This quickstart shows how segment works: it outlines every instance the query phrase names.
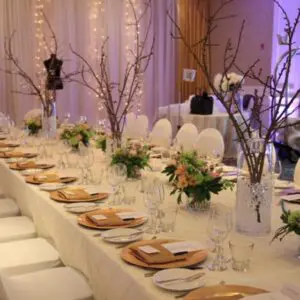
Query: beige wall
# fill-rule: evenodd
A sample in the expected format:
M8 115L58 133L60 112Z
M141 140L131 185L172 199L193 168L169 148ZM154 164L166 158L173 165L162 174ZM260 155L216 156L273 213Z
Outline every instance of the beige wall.
M223 58L225 46L228 38L231 38L234 45L236 44L243 19L246 21L240 51L237 62L240 67L244 69L248 67L258 58L261 60L259 65L263 70L263 74L269 74L271 70L272 58L272 46L273 24L273 11L274 7L273 0L236 0L230 4L222 14L222 16L230 14L237 14L235 18L219 21L218 27L213 34L211 42L220 44L220 46L214 47L211 48L211 58L212 76L223 70ZM221 0L209 0L211 13L213 13L219 6ZM256 83L250 80L246 80L245 85L256 85ZM234 68L232 71L236 71Z

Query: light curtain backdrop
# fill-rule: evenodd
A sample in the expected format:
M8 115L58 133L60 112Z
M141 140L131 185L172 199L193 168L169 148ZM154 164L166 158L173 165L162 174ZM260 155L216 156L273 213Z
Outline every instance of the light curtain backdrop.
M34 61L40 41L35 37L36 31L36 25L34 21L34 16L36 5L43 4L45 13L54 29L59 45L59 57L64 60L63 66L66 73L76 69L77 63L76 58L70 53L69 44L78 52L85 57L93 61L93 52L95 47L101 44L101 35L109 36L109 46L110 70L114 77L118 78L126 58L124 50L130 39L125 29L126 0L103 0L102 11L98 9L98 16L93 15L93 10L97 1L92 0L0 0L0 69L9 68L8 62L4 60L4 39L15 30L13 45L14 52L23 68L33 75L36 71L36 61ZM170 37L171 25L165 13L168 9L175 17L176 11L176 0L152 0L153 16L151 34L155 34L155 46L154 55L147 72L144 76L144 93L141 99L141 112L147 114L152 121L159 105L166 105L175 101L176 68L176 58L175 41ZM57 92L57 110L60 120L67 113L71 114L71 121L77 121L80 116L87 116L90 123L95 123L97 119L103 117L103 111L99 114L95 97L86 89L73 83L65 85L64 89ZM40 104L37 99L29 96L11 93L14 90L20 90L19 86L22 82L16 77L0 72L0 111L9 114L19 125L22 121L25 113L32 108L39 108ZM42 49L42 61L48 58ZM142 3L143 0L134 0Z

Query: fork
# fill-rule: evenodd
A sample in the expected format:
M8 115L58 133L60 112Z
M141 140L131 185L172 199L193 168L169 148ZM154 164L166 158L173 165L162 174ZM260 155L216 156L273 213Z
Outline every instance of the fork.
M197 273L187 277L176 278L164 280L163 280L158 281L157 279L157 283L162 283L164 284L173 283L177 281L186 282L190 282L202 277L206 274L202 272L198 272L200 273Z

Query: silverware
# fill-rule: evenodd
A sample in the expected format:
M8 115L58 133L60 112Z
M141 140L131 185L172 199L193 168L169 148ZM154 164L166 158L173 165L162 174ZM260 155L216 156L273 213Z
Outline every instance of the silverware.
M190 282L200 278L204 276L206 274L202 272L185 277L182 277L170 279L164 280L157 280L157 283L163 284L167 284L172 283L179 281L184 282Z
M188 292L185 292L175 296L174 298L177 299L182 298L188 295L191 291L186 291Z
M203 300L214 300L227 299L236 300L241 299L249 295L246 295L248 294L236 292L232 292L226 295L222 294L217 294L210 296L204 297Z
M109 237L109 239L113 239L123 237L132 237L138 235L140 235L144 232L138 231L140 232L137 232L129 234L122 234Z
M183 267L183 269L195 270L199 270L204 269L207 267L205 266L200 266L194 265L196 266L191 266ZM151 277L155 275L159 270L155 270L144 274L145 277Z

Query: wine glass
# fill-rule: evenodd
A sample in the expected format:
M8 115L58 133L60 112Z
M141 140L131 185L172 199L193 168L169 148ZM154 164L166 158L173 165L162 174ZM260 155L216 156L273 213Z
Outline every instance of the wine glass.
M282 165L280 161L281 160L277 160L274 165L274 170L273 177L276 181L276 179L279 180L280 180L280 178L282 170Z
M223 250L222 244L228 235L232 228L232 210L224 205L222 204L216 204L211 206L209 213L207 228L207 233L209 237L215 245L216 256L213 261L208 267L212 271L223 271L227 269L226 263L228 261L224 259Z
M64 117L64 122L62 123L67 124L68 124L71 116L71 115L69 112L65 114Z
M118 198L119 194L119 188L120 184L126 180L127 174L127 169L126 165L122 164L117 164L110 166L107 170L107 180L113 190L112 200L110 204L116 205L120 202Z

